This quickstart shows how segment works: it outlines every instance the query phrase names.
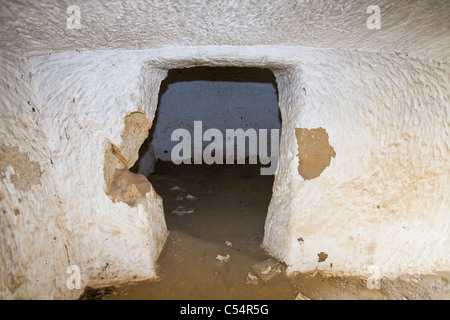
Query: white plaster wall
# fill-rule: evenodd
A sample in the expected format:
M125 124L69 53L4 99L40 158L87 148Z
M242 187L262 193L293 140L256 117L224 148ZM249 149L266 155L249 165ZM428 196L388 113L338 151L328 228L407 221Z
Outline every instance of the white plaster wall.
M337 153L329 167L315 180L303 180L297 173L296 142L291 128L284 128L282 142L286 151L282 155L272 201L269 211L264 243L268 250L288 263L290 272L318 269L333 273L358 274L370 274L368 267L373 264L379 266L383 276L395 276L402 273L424 273L450 269L450 199L449 128L449 85L449 64L429 64L416 60L389 55L334 51L332 55L320 51L314 63L300 64L296 73L287 75L292 89L288 94L282 90L280 106L288 104L297 107L286 114L294 127L311 128L323 127L328 131L330 144ZM328 253L326 261L318 263L319 252ZM287 191L295 193L293 197L286 196ZM275 225L284 226L279 230Z
M145 91L154 88L148 81L140 81L142 66L138 63L129 63L126 56L110 58L99 64L99 54L80 56L77 52L64 55L46 55L26 64L27 70L7 70L11 61L5 60L1 67L6 68L6 80L19 87L17 93L7 93L1 108L3 121L8 121L2 127L3 132L2 143L18 144L26 152L30 150L41 155L38 160L44 173L40 189L36 187L25 196L20 194L12 184L2 185L2 192L9 195L1 204L11 212L21 196L22 201L19 207L23 215L17 217L1 216L5 235L1 242L2 252L12 251L11 257L2 255L2 297L7 298L77 298L86 285L100 286L125 280L142 279L155 277L155 263L167 235L164 219L161 199L152 191L147 194L147 201L133 209L124 203L114 203L106 196L103 171L105 150L107 139L119 144L125 114L144 105L140 99L146 96ZM69 290L66 285L68 266L74 264L80 266L82 279L81 290ZM25 100L31 100L19 86L23 86L32 93L31 101L37 112L33 113ZM12 286L7 282L14 277L19 277L21 287ZM153 108L148 104L145 108L150 118L156 107L156 99ZM11 246L11 239L20 239L20 243ZM153 72L150 82L158 78L158 72ZM21 73L28 77L22 81ZM26 112L19 112L26 106ZM139 87L145 83L147 88Z
M277 99L276 89L273 84L269 83L221 81L183 81L169 84L166 92L161 96L158 108L158 117L154 125L154 130L152 141L155 157L165 161L171 161L171 151L178 141L171 141L172 132L179 128L187 129L191 135L193 156L194 121L202 121L203 132L212 128L219 129L223 134L224 157L225 153L226 129L255 129L258 134L259 129L275 129L281 129ZM248 144L246 141L245 156L258 154L249 153ZM207 146L210 142L206 141L202 143L203 147ZM267 141L270 143L270 136Z
M0 140L2 145L19 148L19 152L26 154L30 160L39 163L40 182L31 186L28 190L21 190L11 181L11 176L17 173L8 165L6 179L0 180L0 190L2 197L0 204L0 250L1 254L0 269L0 294L2 298L30 298L43 299L63 296L76 298L77 293L63 294L58 288L67 281L65 273L68 265L68 256L64 245L67 240L64 227L65 215L59 204L59 196L52 173L51 157L47 142L47 127L43 119L37 97L31 85L32 80L31 65L27 61L2 53L0 57Z
M264 244L268 251L288 264L291 272L317 268L337 273L367 274L367 267L375 263L387 274L430 272L450 268L449 255L449 156L449 68L447 64L427 63L394 55L297 48L263 47L207 47L140 51L113 51L55 54L21 60L2 54L2 142L19 147L42 166L42 184L34 186L25 194L19 192L7 179L2 181L1 191L6 195L1 204L8 212L2 216L2 252L12 252L2 258L2 295L6 298L49 298L76 297L79 292L67 290L65 270L69 264L78 264L82 271L83 285L99 286L137 278L155 277L154 264L165 240L166 230L160 198L152 191L147 196L147 202L132 208L123 203L114 203L105 195L103 174L104 150L107 140L119 144L125 114L142 106L151 121L154 115L160 82L167 74L162 69L199 65L263 66L272 69L277 77L283 126L280 160L267 220ZM298 162L294 128L315 128L321 126L327 130L330 143L337 153L330 166L316 179L304 181L297 172ZM317 254L323 251L329 255L325 262L317 263ZM12 290L10 277L19 277L19 287ZM18 92L5 89L7 81L15 84ZM17 206L23 214L15 217L10 210ZM37 112L30 111L29 99Z

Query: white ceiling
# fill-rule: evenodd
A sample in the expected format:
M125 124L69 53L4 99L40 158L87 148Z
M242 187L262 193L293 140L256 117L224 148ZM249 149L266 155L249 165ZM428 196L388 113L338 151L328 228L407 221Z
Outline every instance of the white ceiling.
M450 0L376 0L362 1L282 0L163 0L128 0L122 1L88 0L2 0L0 4L0 50L23 56L39 55L54 52L76 50L121 49L147 49L168 46L219 45L285 45L328 48L357 49L370 51L399 53L422 59L446 62L450 61ZM381 10L381 30L369 30L366 25L368 5L377 4ZM69 5L78 5L81 13L81 29L67 29L66 24L68 16L66 11Z

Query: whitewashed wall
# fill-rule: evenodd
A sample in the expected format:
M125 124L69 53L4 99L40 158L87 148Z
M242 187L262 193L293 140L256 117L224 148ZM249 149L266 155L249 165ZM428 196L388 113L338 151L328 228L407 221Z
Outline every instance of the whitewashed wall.
M8 160L5 153L1 154L0 207L0 250L1 254L0 269L0 295L4 298L31 298L41 299L66 296L59 289L66 281L66 269L69 264L67 249L64 245L68 240L66 229L67 220L60 203L59 193L56 187L57 182L52 175L53 169L51 150L48 146L48 128L42 115L41 104L31 85L32 80L31 65L25 60L15 58L5 54L0 54L0 139L2 147L17 148L17 152L13 152ZM14 181L14 175L19 180L27 180L30 175L38 177L37 181L33 179L33 183L22 185ZM33 162L38 165L38 169L31 169ZM72 294L73 299L77 296ZM69 246L72 252L73 247Z
M439 269L449 269L449 197L448 94L448 65L433 64L391 55L297 48L255 48L210 47L179 50L124 51L53 54L22 61L4 55L2 62L2 142L29 153L30 159L39 163L42 173L41 183L23 193L6 178L1 183L2 207L7 211L2 216L2 252L12 252L3 258L2 294L5 298L22 297L74 297L80 292L66 289L68 263L80 265L84 285L98 286L138 278L155 277L154 264L165 240L166 230L160 198L152 192L148 194L146 203L133 208L123 203L113 203L104 193L104 150L107 140L119 144L125 114L142 106L151 120L154 115L160 82L165 76L162 65L171 68L196 65L259 65L275 70L280 94L280 108L283 120L280 160L266 226L264 244L268 251L289 265L289 271L308 270L318 267L332 272L366 274L368 266L376 263L386 275L407 272L429 272ZM298 173L294 128L314 128L322 126L328 132L330 143L337 155L318 178L304 181ZM317 263L318 252L327 252L328 258L323 262ZM7 90L6 82L14 83L17 90ZM13 215L15 206L21 211L20 215ZM31 99L34 112L25 100Z
M161 199L152 191L147 194L147 201L133 208L123 203L114 203L105 195L105 183L103 171L107 141L119 144L126 113L137 110L142 103L138 100L145 95L145 90L141 91L139 86L142 67L139 63L128 63L126 56L113 56L98 65L99 53L81 56L72 53L64 55L46 55L24 65L19 61L2 60L2 136L2 144L16 145L40 164L42 173L41 183L23 194L7 180L2 180L1 191L6 195L1 204L6 211L1 217L2 235L2 296L6 298L77 298L86 285L97 286L119 281L150 278L155 276L154 264L164 243L167 232L165 225ZM70 290L65 283L70 275L65 272L70 265L78 265L81 272L81 290ZM21 213L18 217L12 210L17 207ZM151 83L147 83L146 91L152 89ZM151 109L149 105L147 110L151 115ZM11 83L9 89L5 83Z
M149 1L113 2L44 0L37 4L33 1L1 1L0 6L0 130L2 157L0 189L0 290L2 298L76 298L82 291L66 288L67 266L75 264L81 268L82 285L100 286L125 281L155 277L155 263L167 235L161 200L152 190L138 206L131 207L121 202L113 203L105 193L104 156L107 143L120 144L126 114L142 108L151 122L154 116L160 83L169 69L197 66L223 66L268 67L277 77L283 124L280 159L266 225L264 246L271 254L287 263L291 272L319 268L331 273L367 274L369 266L376 264L384 274L419 273L450 269L449 235L450 223L449 107L450 67L449 1L378 1L382 14L382 29L369 31L366 26L368 1L339 1L325 5L323 1L280 1L208 2L200 0L185 4ZM295 128L319 128L325 128L336 156L318 178L304 181L299 174ZM67 29L67 6L77 4L81 11L81 29ZM328 255L325 261L317 262L320 251ZM30 184L22 184L20 177L30 178Z
M317 55L315 63L299 64L298 72L290 71L280 74L280 106L283 111L285 105L291 106L283 117L282 153L267 221L264 243L267 249L288 264L290 271L320 269L331 273L370 274L370 265L379 267L383 276L395 276L402 273L423 273L450 269L450 233L450 197L448 191L450 186L449 139L450 82L448 65L428 64L417 60L377 54L334 52L333 55ZM293 128L325 128L329 136L329 141L337 155L319 177L305 181L297 173L296 142L293 132ZM319 262L318 255L321 251L329 255L325 261Z

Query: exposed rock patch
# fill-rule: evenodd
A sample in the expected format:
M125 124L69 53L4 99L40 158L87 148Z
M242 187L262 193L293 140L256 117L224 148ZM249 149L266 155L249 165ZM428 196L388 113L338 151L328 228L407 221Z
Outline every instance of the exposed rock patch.
M130 114L125 117L125 128L122 134L122 142L120 146L109 143L105 153L105 158L104 175L106 183L106 193L115 201L122 201L131 206L135 206L140 200L145 198L145 194L151 190L151 185L145 176L131 173L128 169L133 166L139 157L139 149L144 140L146 139L151 125L148 120L144 112L139 110Z
M117 169L113 179L112 184L109 190L109 196L115 201L122 201L126 203L131 206L137 205L140 200L145 198L146 193L148 193L151 189L151 185L145 176L139 174L135 174L131 172L127 169Z
M330 165L331 157L335 157L336 154L333 148L328 141L328 135L325 129L318 127L320 128L312 129L296 128L295 131L297 140L298 148L299 165L298 170L299 174L306 180L313 179L317 177Z
M15 172L11 176L11 180L14 185L20 190L25 192L29 190L33 185L40 183L40 177L41 173L39 164L35 161L31 161L26 153L20 152L17 147L11 147L2 145L0 148L0 178L3 179L6 177L6 171L8 166L11 166Z

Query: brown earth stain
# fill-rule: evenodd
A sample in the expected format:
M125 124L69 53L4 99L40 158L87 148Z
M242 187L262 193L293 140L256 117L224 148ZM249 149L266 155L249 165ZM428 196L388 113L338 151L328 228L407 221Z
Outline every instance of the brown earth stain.
M131 173L128 169L132 167L139 157L139 148L147 137L151 126L144 112L140 110L126 115L124 121L125 127L121 135L122 139L121 145L117 146L109 142L105 152L105 156L104 175L106 183L106 194L110 196L113 201L122 201L134 207L140 200L145 198L145 194L150 191L151 187L150 183L144 176Z
M318 262L322 262L326 260L328 256L328 254L324 252L321 252L317 254L319 258L318 261Z
M137 205L141 199L144 199L146 194L151 190L151 184L144 175L136 174L131 172L127 169L117 169L112 182L111 186L109 190L109 195L113 200L118 201L122 201L126 203L131 206Z
M35 161L31 161L26 153L20 152L17 147L11 147L2 145L0 148L0 178L5 180L6 176L6 170L9 165L14 169L15 174L11 175L11 180L14 185L20 190L25 192L29 190L32 186L40 183L40 177L41 173L39 164Z
M312 129L296 128L295 131L298 147L299 166L298 169L299 174L306 180L313 179L317 177L330 165L331 157L335 157L336 154L333 148L328 141L328 135L325 129L318 127L320 128Z

